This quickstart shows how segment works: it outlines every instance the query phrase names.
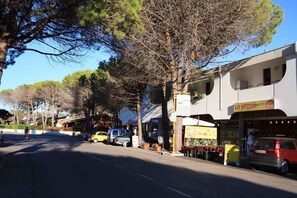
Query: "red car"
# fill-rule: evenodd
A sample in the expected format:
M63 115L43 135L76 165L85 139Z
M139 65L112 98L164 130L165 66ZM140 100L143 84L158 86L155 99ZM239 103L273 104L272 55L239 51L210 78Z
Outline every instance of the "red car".
M250 153L248 157L248 160L251 166L268 166L277 168L282 174L286 174L289 170L292 165L297 165L297 139L293 138L279 137L262 137L256 139L253 144L251 148Z

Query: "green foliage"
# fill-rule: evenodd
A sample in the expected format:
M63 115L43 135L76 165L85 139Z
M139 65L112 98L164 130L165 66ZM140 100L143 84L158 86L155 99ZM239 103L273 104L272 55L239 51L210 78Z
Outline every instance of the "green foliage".
M277 5L270 0L259 0L261 1L256 1L256 5L253 14L254 15L256 19L256 23L254 25L254 30L256 30L256 38L254 42L250 43L252 46L257 47L264 45L271 42L273 36L276 32L276 28L282 23L284 14L282 8Z
M92 72L91 70L80 70L82 71L78 71L74 73L67 75L66 75L62 81L63 88L64 87L72 87L76 86L79 80L82 76L86 76L84 77L89 78L91 76Z
M11 129L24 129L28 126L27 125L21 124L19 125L4 125L0 126L0 128ZM29 126L27 127L31 130L40 130L43 128L39 126Z
M218 146L218 143L216 139L207 139L191 138L186 138L185 141L185 146Z
M62 84L58 81L47 80L45 81L38 82L33 85L34 86L38 89L43 88L45 86L53 86L53 85L57 87L60 87L61 85Z
M0 118L4 120L6 120L11 117L14 116L6 110L2 109L0 109Z
M107 33L113 34L119 39L123 39L127 34L138 33L143 31L142 23L138 13L139 13L142 7L142 0L119 0L115 1L105 0L95 0L85 5L80 7L80 13L82 17L80 24L83 26L90 24L96 24L100 23Z

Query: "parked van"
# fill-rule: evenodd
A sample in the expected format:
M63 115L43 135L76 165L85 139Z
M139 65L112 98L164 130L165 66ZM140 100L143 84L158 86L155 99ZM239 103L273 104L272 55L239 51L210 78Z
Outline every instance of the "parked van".
M127 133L128 131L129 133L129 130L117 128L112 128L108 130L108 136L107 134L108 138L107 136L107 142L112 143L114 143L114 139L115 137L123 135Z
M262 137L256 139L253 144L248 158L249 163L253 166L268 166L277 168L281 172L279 173L285 174L289 171L289 167L292 167L292 165L297 165L297 139L293 138L277 137Z

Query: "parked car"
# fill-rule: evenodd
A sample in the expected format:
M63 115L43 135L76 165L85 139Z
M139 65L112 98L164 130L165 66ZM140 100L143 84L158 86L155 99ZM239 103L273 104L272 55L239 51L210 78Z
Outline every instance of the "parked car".
M274 167L278 169L282 174L286 174L293 165L297 165L297 139L293 138L277 137L262 137L256 139L253 144L251 148L250 153L248 156L248 160L251 166L265 166Z
M99 142L103 142L107 140L107 132L103 131L99 131L95 132L90 138L89 141L96 143Z
M116 144L124 146L124 147L131 146L131 142L132 134L133 133L130 132L126 133L120 136L115 137L113 143Z
M108 133L107 142L112 143L114 143L114 139L115 137L123 135L127 133L128 132L130 131L125 129L112 128L108 130Z

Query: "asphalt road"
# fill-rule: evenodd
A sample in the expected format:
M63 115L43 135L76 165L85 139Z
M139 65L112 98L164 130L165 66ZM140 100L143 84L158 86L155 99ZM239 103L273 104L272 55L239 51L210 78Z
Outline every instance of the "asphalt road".
M82 141L79 137L47 136L31 136L30 141L26 142L23 136L9 135L9 142L0 147L0 156L6 155L0 173L0 198L7 198L52 198L69 197L73 198L80 197L163 197L202 197L209 198L224 197L228 198L237 197L245 198L254 197L285 198L297 197L297 177L295 172L288 178L269 172L250 170L236 167L226 166L203 160L183 157L172 157L168 155L160 155L153 151L146 151L142 149L108 145L102 143L92 144Z

